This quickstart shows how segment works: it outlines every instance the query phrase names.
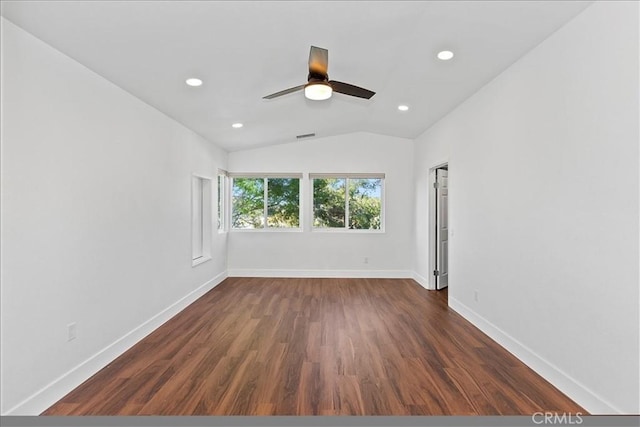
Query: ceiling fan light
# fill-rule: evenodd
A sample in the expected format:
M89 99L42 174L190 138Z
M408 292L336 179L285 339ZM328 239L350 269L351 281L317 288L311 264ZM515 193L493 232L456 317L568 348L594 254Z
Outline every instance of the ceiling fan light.
M316 83L310 83L305 86L304 90L306 98L312 100L326 100L332 96L332 87L326 83L322 82Z

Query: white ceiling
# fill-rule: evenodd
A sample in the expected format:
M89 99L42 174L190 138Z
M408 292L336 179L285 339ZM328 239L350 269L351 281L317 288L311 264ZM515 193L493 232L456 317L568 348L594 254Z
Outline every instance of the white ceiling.
M396 1L344 2L330 1L245 1L235 2L193 1L57 1L1 2L3 16L114 83L228 151L294 141L297 134L315 133L319 137L359 131L414 138L577 14L592 2L570 1ZM308 101L301 91L272 100L263 100L262 96L306 82L309 48L313 45L329 49L329 78L361 86L378 93L369 101L336 94L328 101ZM455 58L445 63L434 57L442 49L454 50ZM183 81L192 76L205 80L201 88L187 87ZM403 114L396 109L400 103L412 108ZM245 127L237 130L230 128L233 122L243 122Z

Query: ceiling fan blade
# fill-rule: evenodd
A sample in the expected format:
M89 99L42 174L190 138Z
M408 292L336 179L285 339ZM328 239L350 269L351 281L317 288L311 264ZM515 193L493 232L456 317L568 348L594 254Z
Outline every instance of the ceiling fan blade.
M288 94L301 90L305 87L304 83L303 85L298 86L274 93L263 97L263 99L271 99Z
M375 95L375 92L350 84L332 80L327 83L332 87L334 92L336 92L352 96L361 98L368 99Z
M325 76L327 75L328 67L328 49L320 48L315 46L311 46L309 58L309 74L319 74Z

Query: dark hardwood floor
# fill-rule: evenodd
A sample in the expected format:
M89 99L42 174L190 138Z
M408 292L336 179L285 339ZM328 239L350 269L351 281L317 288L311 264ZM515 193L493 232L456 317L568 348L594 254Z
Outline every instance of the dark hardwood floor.
M446 291L426 291L412 280L392 279L317 279L229 278L129 350L47 410L44 415L294 415L420 415L531 414L538 411L587 412L448 307Z

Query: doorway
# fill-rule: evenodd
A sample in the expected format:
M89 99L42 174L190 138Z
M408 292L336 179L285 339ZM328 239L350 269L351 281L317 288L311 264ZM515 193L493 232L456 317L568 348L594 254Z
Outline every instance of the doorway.
M430 174L430 207L429 212L430 222L429 243L430 263L432 274L430 282L432 289L441 290L448 287L449 277L448 259L449 257L449 205L448 164L445 163L431 169Z

